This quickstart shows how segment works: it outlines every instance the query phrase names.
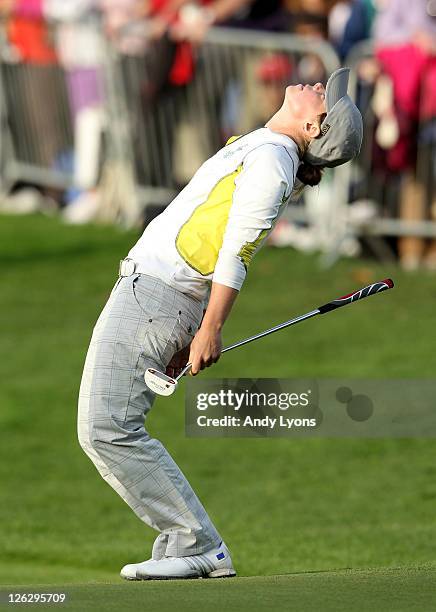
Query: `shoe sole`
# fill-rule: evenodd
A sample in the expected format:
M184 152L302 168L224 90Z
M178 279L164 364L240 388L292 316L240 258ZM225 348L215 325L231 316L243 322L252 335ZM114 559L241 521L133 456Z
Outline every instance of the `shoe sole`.
M207 579L230 578L236 576L236 571L229 569L223 569L219 570L215 570L209 574L205 576L198 575L182 576L158 576L160 575L151 576L153 575L141 577L131 577L121 576L123 579L131 581L161 580L171 580L194 579L201 579L205 578Z
M237 576L235 570L231 569L217 569L219 570L215 570L209 574L208 574L207 578L227 578L233 577Z

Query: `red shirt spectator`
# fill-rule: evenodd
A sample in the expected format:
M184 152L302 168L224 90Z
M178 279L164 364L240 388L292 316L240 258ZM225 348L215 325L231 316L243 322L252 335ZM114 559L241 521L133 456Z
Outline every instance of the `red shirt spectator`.
M9 41L17 50L22 61L37 64L54 64L57 60L56 55L43 14L43 0L17 0L11 17L8 26L8 37Z

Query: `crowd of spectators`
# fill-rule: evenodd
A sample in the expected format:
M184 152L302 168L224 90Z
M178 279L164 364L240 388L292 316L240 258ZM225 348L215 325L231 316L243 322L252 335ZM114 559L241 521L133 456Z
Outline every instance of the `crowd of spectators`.
M92 197L101 174L103 134L106 128L104 63L107 58L101 35L124 57L139 58L142 75L137 71L143 137L134 153L139 159L143 142L156 137L155 112L174 99L181 108L180 91L186 91L195 78L197 50L201 48L211 27L243 28L248 30L287 33L329 41L343 63L362 41L373 41L373 50L360 58L355 65L360 81L358 96L365 118L371 113L374 138L366 143L366 178L374 171L384 185L392 179L396 184L399 205L394 213L405 219L423 219L435 212L434 191L428 196L428 183L434 184L434 119L436 112L436 0L217 0L31 0L0 0L0 24L4 58L10 63L34 68L11 75L5 71L7 105L20 113L19 119L9 116L9 125L19 153L25 160L38 166L70 171L73 176L73 188L63 193L63 204L84 200L89 213L78 217L87 220L99 205ZM280 105L284 84L297 80L317 81L325 76L319 56L307 52L297 60L285 54L276 52L257 57L253 67L254 84L261 94L248 124L238 124L232 113L232 87L215 93L220 102L221 132L217 138L223 141L236 129L253 129ZM405 267L414 268L424 259L429 266L436 267L436 248L415 237L405 237L397 243L400 259ZM155 158L138 164L142 182L159 186L162 153L157 148ZM172 139L180 118L170 109L165 149L176 147ZM418 145L426 153L419 165L424 176L416 175ZM372 196L369 189L357 188L358 196ZM221 145L209 129L211 147ZM179 186L188 179L187 172L180 171Z

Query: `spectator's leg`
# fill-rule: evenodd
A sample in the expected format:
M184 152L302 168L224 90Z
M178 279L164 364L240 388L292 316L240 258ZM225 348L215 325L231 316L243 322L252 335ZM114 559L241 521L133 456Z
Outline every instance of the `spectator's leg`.
M404 175L403 180L400 197L400 209L399 213L401 221L419 221L424 219L425 200L423 187L416 179L413 172L409 172ZM424 239L412 236L404 236L399 238L398 246L400 262L402 267L407 270L413 270L417 269L422 259L424 248Z

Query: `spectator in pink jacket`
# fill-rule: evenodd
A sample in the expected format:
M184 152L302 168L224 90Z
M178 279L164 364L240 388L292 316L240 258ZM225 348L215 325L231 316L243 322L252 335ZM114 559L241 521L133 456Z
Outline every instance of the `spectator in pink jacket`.
M407 0L387 0L383 3L379 2L379 11L374 24L374 33L376 52L382 71L392 80L392 107L391 112L396 119L398 136L396 142L384 157L388 169L393 173L404 172L400 206L400 217L405 220L418 220L426 217L426 196L421 176L416 177L417 139L426 123L436 115L436 15L430 12L433 3L418 0L411 2ZM399 253L401 262L406 269L413 269L418 266L424 254L425 244L422 239L414 237L404 237L399 240ZM436 267L436 243L432 242L426 256L426 262L430 268ZM424 165L421 159L419 166Z

